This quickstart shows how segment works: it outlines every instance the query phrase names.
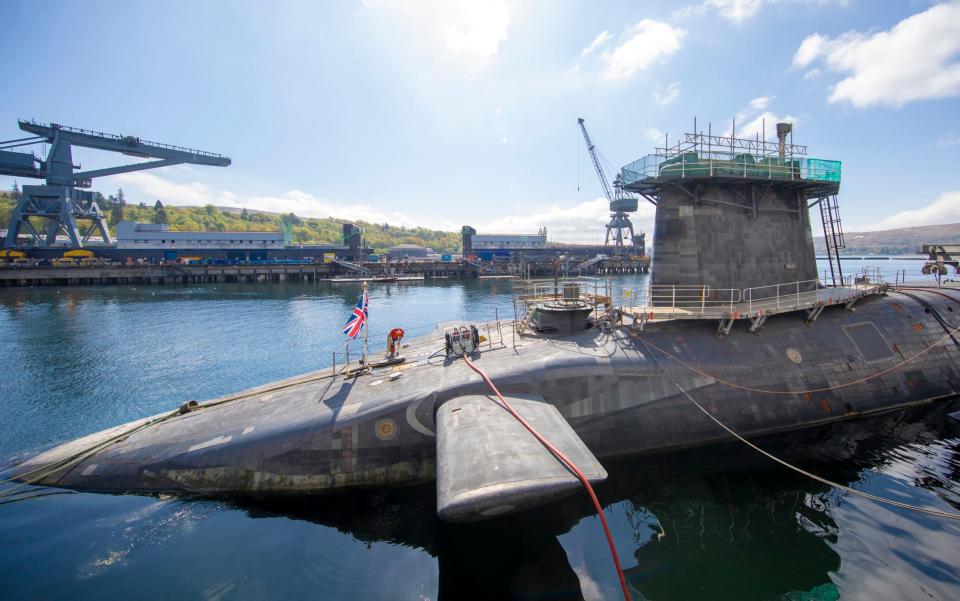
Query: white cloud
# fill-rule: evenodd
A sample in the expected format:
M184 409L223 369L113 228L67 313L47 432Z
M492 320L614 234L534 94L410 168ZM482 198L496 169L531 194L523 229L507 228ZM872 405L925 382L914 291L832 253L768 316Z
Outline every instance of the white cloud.
M828 38L819 34L812 34L803 40L797 50L793 58L793 65L800 68L808 66L811 63L823 53L825 48L829 42Z
M772 140L776 140L776 124L782 122L792 123L795 127L798 121L797 117L790 115L781 116L767 110L752 118L745 116L747 120L743 120L738 114L736 136L739 138L752 138L758 135L761 139Z
M621 41L614 49L603 53L602 58L605 64L604 75L611 79L626 79L652 66L657 62L677 52L682 46L682 42L688 33L684 30L674 27L667 23L650 19L645 19L627 28L621 37Z
M164 203L170 202L171 204L201 206L208 204L219 204L221 200L233 200L237 197L231 193L225 195L214 192L205 184L199 182L177 183L152 173L142 172L132 172L114 176L105 181L113 180L120 187L128 187L127 196L130 196L131 189L139 192L139 196L155 200L160 199Z
M724 19L733 23L738 24L754 16L759 10L762 4L762 0L706 0L703 4L706 8L714 10Z
M868 231L912 227L927 225L934 225L954 223L960 223L960 191L942 193L935 201L924 207L900 212L877 223L866 226L862 229Z
M678 98L681 92L681 86L680 82L673 82L662 88L659 84L655 86L655 88L653 95L654 101L661 106L665 106L668 105Z
M644 135L646 139L655 144L660 144L664 142L665 138L665 132L655 127L650 127L645 130Z
M781 2L785 0L705 0L699 4L689 5L674 12L674 18L684 18L692 16L703 16L709 12L716 14L725 20L738 26L756 15L764 4L772 4ZM832 3L832 0L801 0L808 2L815 2L819 4ZM848 4L848 0L836 0L840 5L844 6Z
M960 145L960 135L952 132L947 132L938 139L936 143L937 147L947 147L956 146Z
M467 0L422 0L415 2L407 2L400 0L363 0L364 7L369 10L391 10L392 16L400 18L415 26L419 31L418 36L433 36L442 47L465 62L468 66L478 69L489 65L498 55L501 44L507 40L510 23L510 9L506 0L490 0L481 4Z
M592 53L599 48L605 45L612 37L609 31L605 30L598 34L597 36L590 45L582 50L581 56L586 56Z
M540 211L501 217L487 222L473 225L480 231L498 233L530 233L545 225L548 229L551 241L592 244L602 243L605 235L605 225L610 219L609 203L603 197L571 206L550 206ZM654 209L647 203L642 201L637 213L630 216L637 234L644 228L648 231L653 219Z
M813 34L804 39L793 57L794 67L803 68L820 59L827 69L847 76L834 85L828 100L832 102L848 102L859 108L875 105L901 106L912 101L948 97L960 95L960 33L960 3L952 2L938 5L901 21L889 30L868 34L852 31L832 39L819 34Z
M118 175L105 180L124 188L132 202L161 200L165 204L184 206L203 206L209 204L225 207L245 208L276 213L293 213L303 217L330 217L409 226L422 226L446 229L456 229L454 224L434 221L430 222L411 215L395 211L383 211L365 204L348 204L332 201L298 190L291 190L281 195L259 196L241 196L227 190L214 190L205 184L197 182L178 183L152 173L135 172Z
M732 123L728 125L722 135L729 136L735 134L739 138L753 138L757 136L771 140L776 140L776 123L783 122L793 123L795 127L799 120L795 115L780 115L768 109L775 96L761 96L751 100L746 107L735 115L736 131L733 131Z
M763 96L751 100L749 104L752 109L759 110L763 110L767 109L771 100L775 97L769 96Z

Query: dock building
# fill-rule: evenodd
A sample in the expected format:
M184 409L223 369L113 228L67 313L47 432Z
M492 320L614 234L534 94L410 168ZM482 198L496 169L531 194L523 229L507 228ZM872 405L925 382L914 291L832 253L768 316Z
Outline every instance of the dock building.
M170 231L168 224L150 224L122 221L116 227L116 248L121 249L195 249L199 250L214 249L283 249L290 241L283 231Z
M573 259L592 259L600 255L613 255L614 248L608 245L595 245L548 243L546 228L542 228L535 234L478 234L475 228L465 224L462 228L462 245L464 257L472 257L481 261L489 261L495 258L509 260L520 258L535 259L566 257ZM645 257L643 246L645 238L643 233L637 237L636 256Z
M504 234L479 234L472 237L473 250L508 249L532 249L545 248L547 245L547 238L545 233L536 235L524 234L518 234L514 235Z

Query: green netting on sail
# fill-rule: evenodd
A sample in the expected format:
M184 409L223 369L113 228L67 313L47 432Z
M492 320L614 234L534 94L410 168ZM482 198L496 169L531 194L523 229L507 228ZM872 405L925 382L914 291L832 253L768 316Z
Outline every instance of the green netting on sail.
M777 156L756 156L746 153L714 153L703 156L697 152L689 151L676 154L665 158L657 155L649 155L626 166L621 171L622 182L626 185L649 178L690 178L710 176L720 176L769 179L778 180L806 180L830 182L840 182L841 174L841 161L810 158L806 159L789 158L781 159Z
M805 160L805 168L802 177L805 179L820 181L841 182L841 162L839 161L811 158Z

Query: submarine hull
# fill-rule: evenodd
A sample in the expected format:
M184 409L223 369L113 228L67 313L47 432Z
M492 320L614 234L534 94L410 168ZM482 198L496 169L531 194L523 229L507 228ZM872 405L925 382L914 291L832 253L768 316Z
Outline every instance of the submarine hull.
M652 321L641 330L618 326L609 331L593 328L562 337L523 336L514 348L509 333L503 336L504 345L483 347L473 362L486 371L505 395L533 395L556 407L594 456L604 459L706 445L730 438L686 397L681 388L731 429L747 436L766 435L933 402L960 393L960 344L945 334L960 319L960 293L929 293L873 295L859 301L851 311L839 305L827 307L811 325L802 312L773 315L757 335L739 321L728 335L718 339L716 321ZM194 411L156 416L89 436L42 453L4 475L39 484L109 492L181 492L208 495L302 495L368 487L397 486L432 480L437 474L436 413L450 399L489 392L480 378L458 359L437 356L444 342L441 332L412 341L404 363L349 377L325 370L202 403Z

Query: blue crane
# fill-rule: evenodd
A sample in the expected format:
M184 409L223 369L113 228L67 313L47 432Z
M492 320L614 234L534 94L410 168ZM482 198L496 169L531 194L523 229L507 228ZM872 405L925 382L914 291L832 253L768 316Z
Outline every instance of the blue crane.
M585 120L582 118L578 118L578 123L585 141L589 155L590 155L598 177L608 202L613 203L614 197L605 172L600 161L596 148L591 139L585 127Z
M19 129L34 135L0 143L0 175L44 179L45 185L23 185L20 201L12 214L5 242L6 249L16 247L20 233L30 235L34 246L54 246L58 234L65 233L74 248L81 248L97 230L106 244L112 243L102 212L96 203L94 193L80 188L91 188L93 178L186 163L223 167L231 165L231 159L222 155L184 147L146 141L134 136L110 134L65 126L54 123L46 124L20 120ZM72 146L95 149L155 160L85 171L73 163ZM38 157L31 152L18 152L9 149L42 142L49 144L50 148L45 159ZM46 222L41 233L30 220L31 216ZM86 220L91 223L81 232L76 220Z
M635 235L632 224L626 213L638 211L638 199L622 191L619 175L614 183L614 190L612 190L600 160L599 155L586 129L584 118L578 118L578 123L597 174L605 195L608 201L611 214L611 220L606 226L606 232L605 245L609 245L612 238L616 253L623 253L625 241L633 244L639 250L639 254L644 254L645 234Z

